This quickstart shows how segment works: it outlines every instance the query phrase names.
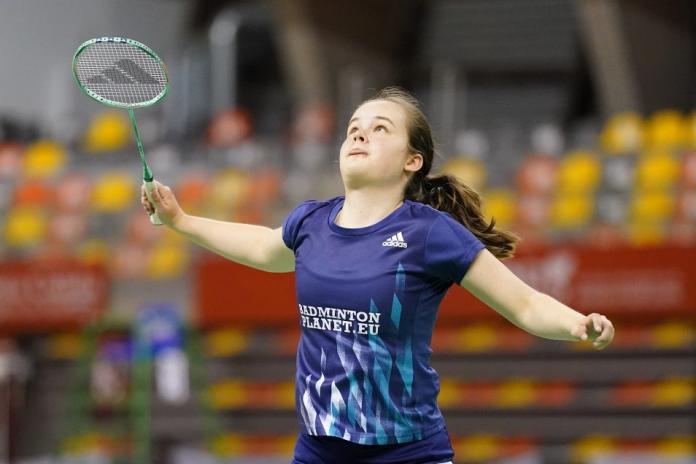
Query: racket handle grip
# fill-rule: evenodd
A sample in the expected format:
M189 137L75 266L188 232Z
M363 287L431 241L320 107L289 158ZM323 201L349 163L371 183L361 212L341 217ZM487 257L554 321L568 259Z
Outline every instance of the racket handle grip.
M154 204L152 200L151 193L154 188L154 179L151 181L144 181L146 193L147 197L150 202ZM157 225L162 225L161 221L156 210L149 217L152 224Z

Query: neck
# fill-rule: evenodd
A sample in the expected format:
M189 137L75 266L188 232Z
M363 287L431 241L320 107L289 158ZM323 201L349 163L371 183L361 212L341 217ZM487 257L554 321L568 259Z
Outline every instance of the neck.
M376 223L385 218L399 207L404 202L403 193L398 190L381 190L373 188L363 188L356 190L346 190L344 203L341 210L335 219L335 223L339 226L353 228L367 227Z

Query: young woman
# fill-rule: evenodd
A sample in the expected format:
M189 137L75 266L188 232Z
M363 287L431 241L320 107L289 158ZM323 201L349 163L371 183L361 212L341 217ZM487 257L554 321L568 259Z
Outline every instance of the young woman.
M297 354L296 399L301 431L295 447L294 464L416 463L435 464L452 462L453 453L444 419L435 401L440 387L437 374L429 365L431 338L440 301L452 284L461 285L522 330L543 338L568 341L593 340L597 350L611 343L615 331L610 320L598 313L584 315L529 287L498 260L512 256L517 237L494 228L481 214L479 195L450 176L429 176L434 154L431 130L415 99L400 89L388 88L361 104L351 117L340 152L340 170L346 195L323 201L311 200L301 203L289 214L280 228L217 221L184 214L168 186L157 185L151 204L143 193L142 202L148 214L156 208L163 222L205 248L239 263L270 272L295 272L298 308L302 332Z

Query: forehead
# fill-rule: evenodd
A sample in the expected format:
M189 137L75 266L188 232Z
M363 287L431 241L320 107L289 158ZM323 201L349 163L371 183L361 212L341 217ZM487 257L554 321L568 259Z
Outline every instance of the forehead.
M405 125L406 115L402 107L397 103L385 100L376 100L367 102L358 107L351 117L351 120L355 118L367 122L378 116L385 117L393 121L396 126Z

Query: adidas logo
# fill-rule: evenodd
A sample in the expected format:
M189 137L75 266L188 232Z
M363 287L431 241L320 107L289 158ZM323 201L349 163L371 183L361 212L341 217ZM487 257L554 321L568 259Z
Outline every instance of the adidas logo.
M115 62L115 66L105 69L99 74L87 78L85 82L91 84L159 84L160 82L152 76L144 69L132 60L128 59L122 59Z
M383 242L381 246L392 247L407 248L408 245L403 236L401 232L396 233L398 234L393 235Z

